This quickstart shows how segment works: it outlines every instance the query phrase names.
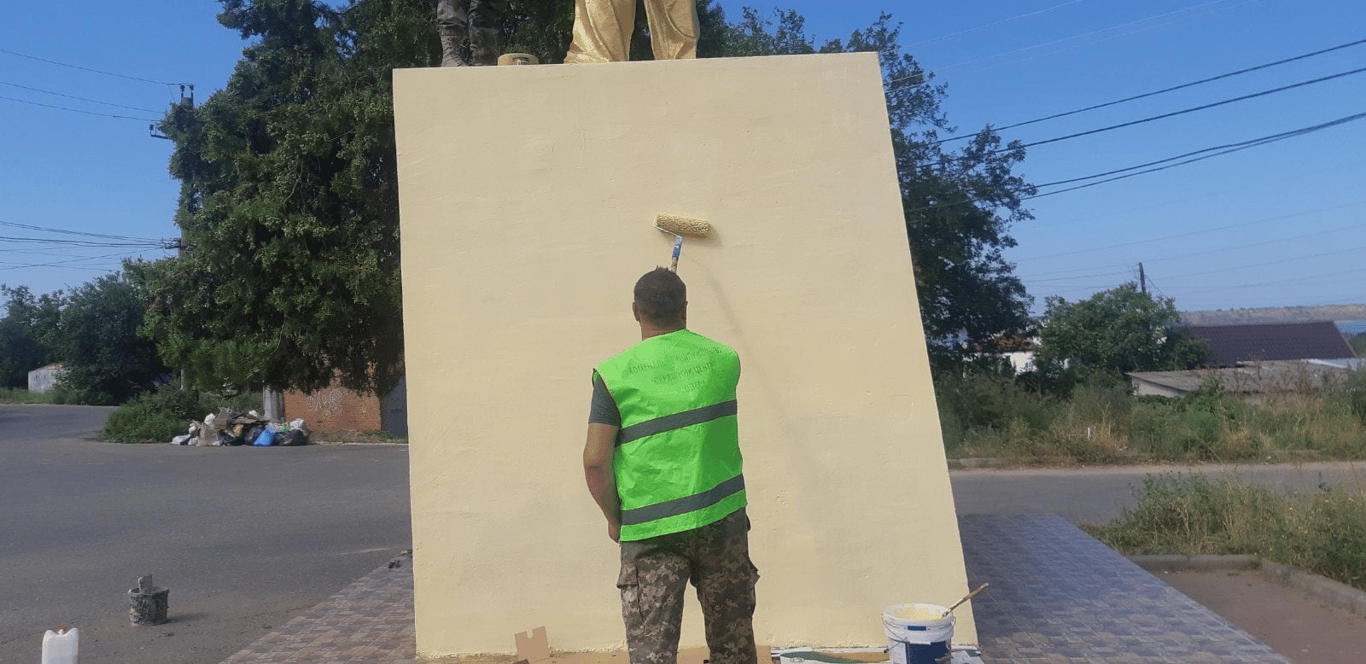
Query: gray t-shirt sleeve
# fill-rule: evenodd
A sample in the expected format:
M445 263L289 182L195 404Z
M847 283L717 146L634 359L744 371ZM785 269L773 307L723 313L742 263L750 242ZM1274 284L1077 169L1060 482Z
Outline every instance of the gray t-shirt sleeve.
M589 420L590 423L598 423L621 427L621 417L617 406L602 378L595 370L592 379L593 389Z

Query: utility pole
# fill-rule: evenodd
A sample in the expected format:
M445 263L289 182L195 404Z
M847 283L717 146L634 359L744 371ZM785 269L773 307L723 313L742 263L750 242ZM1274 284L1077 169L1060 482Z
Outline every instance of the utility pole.
M1147 295L1146 280L1143 263L1142 265L1141 261L1138 265L1139 273L1140 286L1140 290L1142 294Z

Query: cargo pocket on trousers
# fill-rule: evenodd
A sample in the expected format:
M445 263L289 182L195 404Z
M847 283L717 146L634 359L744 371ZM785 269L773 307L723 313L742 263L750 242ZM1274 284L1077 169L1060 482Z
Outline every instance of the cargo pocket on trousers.
M634 562L622 564L617 583L621 596L623 617L629 630L632 625L638 624L641 619L639 572Z

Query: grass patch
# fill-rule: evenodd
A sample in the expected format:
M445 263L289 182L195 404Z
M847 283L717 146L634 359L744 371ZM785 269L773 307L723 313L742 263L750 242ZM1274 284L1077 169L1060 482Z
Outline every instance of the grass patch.
M52 393L48 392L42 393L36 393L25 389L11 388L0 388L0 403L15 404L54 404L55 403Z
M310 442L329 443L375 443L408 444L407 438L398 436L384 430L364 431L318 430L311 433Z
M1009 375L975 374L936 377L935 385L945 449L950 458L995 457L1013 464L1077 465L1140 462L1237 462L1287 459L1366 460L1366 372L1351 372L1347 379L1324 390L1264 397L1255 403L1227 393L1213 381L1196 392L1177 398L1132 396L1128 384L1094 381L1076 386L1066 398L1041 392Z
M1300 568L1366 591L1366 495L1362 491L1326 486L1311 494L1288 494L1233 479L1211 480L1201 474L1166 474L1146 477L1142 488L1136 492L1137 506L1105 526L1087 528L1088 532L1125 555L1173 554L1182 555L1216 554L1225 555L1239 554L1252 555Z

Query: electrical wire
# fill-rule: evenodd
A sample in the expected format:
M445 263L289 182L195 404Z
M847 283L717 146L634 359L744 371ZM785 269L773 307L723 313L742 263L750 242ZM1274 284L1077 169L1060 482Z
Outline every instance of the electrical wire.
M1051 57L1074 50L1092 47L1101 44L1145 32L1177 23L1184 19L1173 18L1159 23L1137 27L1128 31L1109 35L1081 43L1065 46L1052 50L1027 57L1018 58L987 65L961 72L962 75L967 76L989 71L1003 67L1021 65Z
M992 129L997 132L1073 115L1146 98L1184 89L1309 58L1366 43L1366 38L1324 49L1215 76L1163 89L1047 116L1003 126ZM932 145L971 138L972 134L933 141Z
M78 231L10 222L0 220L0 226L16 228L27 230L105 239L148 243L159 241L138 237L94 233L83 231Z
M1035 187L1054 186L1098 178L1121 173L1126 174L1077 186L1030 196L1026 199L1039 198L1072 191L1131 177L1160 171L1239 151L1309 134L1329 128L1366 118L1366 113L1360 113L1317 125L1241 142L1208 148L1144 164L1093 175L1041 184ZM1125 172L1157 165L1202 154L1204 155L1175 163L1130 173Z
M1331 278L1366 272L1366 266L1347 270L1320 274L1310 275L1288 279L1246 284L1242 284L1191 291L1185 291L1185 295L1199 294L1232 290L1240 290L1250 288L1258 288L1310 281L1322 281Z
M159 241L151 242L101 242L89 240L75 240L44 238L35 238L0 236L0 242L5 242L35 244L58 246L87 247L151 247L160 248L163 243Z
M79 257L61 261L54 261L43 263L22 263L0 262L0 270L7 270L52 267L61 267L73 269L81 269L108 272L109 267L96 267L77 265L73 264L82 261L103 260L116 257L124 257L138 255L143 252L132 251L134 252L121 252L97 256Z
M1335 206L1310 210L1302 210L1298 212L1250 221L1240 222L1209 228L1135 241L1120 243L1087 249L1056 253L1017 259L1016 262L1060 257L1150 243L1178 239L1206 233L1216 232L1248 227L1268 223L1288 220L1309 215L1335 211L1366 204L1366 199Z
M1232 272L1238 270L1257 268L1264 266L1285 263L1314 258L1318 258L1352 252L1360 252L1366 248L1366 244L1352 247L1310 254L1301 254L1272 260L1260 261L1256 263L1223 267L1218 269L1175 275L1170 277L1176 279Z
M1366 67L1352 70L1276 88L1177 111L1077 133L994 150L987 154L996 154L1022 148L1033 147L1114 130L1203 110L1260 97L1365 72Z
M1145 257L1143 262L1151 264L1182 260L1212 254L1222 254L1272 244L1277 244L1345 231L1357 231L1360 227L1359 221L1347 225L1288 236L1237 245L1222 245L1212 249L1165 256L1156 258ZM1042 282L1061 281L1098 276L1106 276L1115 273L1104 273L1080 275L1072 273L1127 266L1123 264L1092 265L1088 267L1037 273L1030 276L1030 282ZM1321 211L1316 210L1306 214L1314 214ZM1150 241L1140 241L1135 244L1142 244ZM1279 217L1275 220L1282 220L1287 217ZM1053 275L1072 275L1070 276L1055 276ZM1252 223L1264 223L1260 221Z
M1030 201L1035 198L1042 198L1077 190L1140 175L1145 175L1182 165L1193 164L1208 158L1218 157L1248 149L1291 138L1297 138L1320 131L1366 118L1366 113L1358 113L1308 127L1303 127L1277 134L1271 134L1264 137L1198 150L1159 160L1106 172L1042 184L1035 184L1035 189L1091 179L1102 178L1109 175L1124 174L1111 178L1054 191L1047 191L1041 194L1037 193L1020 197L1020 201ZM973 198L965 198L960 201L948 202L944 204L928 205L906 210L906 212L923 212L923 210L951 208L957 205L969 205L979 201ZM1189 158L1185 161L1178 161L1174 165L1167 162L1209 152L1215 152L1201 157ZM1148 167L1155 164L1168 164L1136 172L1126 172Z
M1085 1L1086 0L1070 0L1061 4L1035 11L999 20L924 41L907 44L907 49L939 43L953 38L1017 20L1047 13L1058 9Z
M159 119L110 114L83 110L20 99L4 96L0 96L0 100L4 100L61 110L91 115L114 118L136 120L142 122L159 122Z
M973 60L937 68L936 71L941 71L1018 53L1048 46L1121 28L1127 27L1205 7L1225 2L1228 0L1210 0L1201 4L1172 11L1129 22L1060 39ZM921 79L921 76L909 76L887 81L888 86L904 81ZM916 84L923 85L924 81Z
M0 48L0 53L3 53L16 56L74 69L131 80L159 85L171 86L180 85L179 83L172 83L121 74L70 64Z
M1120 271L1116 272L1109 272L1085 274L1066 277L1044 278L1029 278L1030 283L1038 283L1064 281L1072 281L1078 279L1097 278L1102 277L1122 275L1131 273L1128 271Z
M158 111L136 107L127 106L120 104L91 99L55 92L39 89L4 81L0 81L0 85L4 85L31 91L92 103L145 112L150 113L158 113Z

